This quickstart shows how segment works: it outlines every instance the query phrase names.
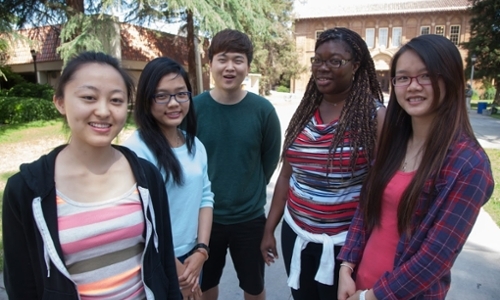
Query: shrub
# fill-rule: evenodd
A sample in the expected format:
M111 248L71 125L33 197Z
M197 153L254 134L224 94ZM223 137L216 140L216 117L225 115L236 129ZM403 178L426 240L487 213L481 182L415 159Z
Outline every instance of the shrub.
M0 76L0 88L3 90L7 90L16 85L27 81L24 78L18 74L13 72L9 66L0 66L0 71L4 74L5 78L2 76Z
M493 87L489 87L489 89L488 87L484 93L483 92L482 99L487 100L494 99L494 98L496 94L496 89Z
M58 118L60 115L56 109L52 102L46 101L42 99L36 98L8 97L0 97L0 124L17 124L41 120L52 120Z
M46 84L37 84L26 82L15 85L6 93L10 97L18 97L37 98L41 98L47 100L52 101L54 90L50 85Z
M473 94L471 98L473 100L478 100L480 99L479 95L476 90L473 90Z
M288 87L280 85L280 86L277 87L276 91L279 92L289 93L290 91L290 89Z

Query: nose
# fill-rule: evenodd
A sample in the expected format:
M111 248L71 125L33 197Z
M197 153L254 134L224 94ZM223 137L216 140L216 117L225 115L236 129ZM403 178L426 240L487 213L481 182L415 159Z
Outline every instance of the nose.
M109 106L110 105L106 99L101 98L96 102L96 106L95 113L96 115L102 118L106 117L110 115L110 111Z
M418 81L416 77L411 77L410 80L410 84L408 85L408 89L416 89L418 90L422 88L422 86Z
M171 95L168 104L167 102L167 107L175 107L179 105L179 104L176 99L174 95Z

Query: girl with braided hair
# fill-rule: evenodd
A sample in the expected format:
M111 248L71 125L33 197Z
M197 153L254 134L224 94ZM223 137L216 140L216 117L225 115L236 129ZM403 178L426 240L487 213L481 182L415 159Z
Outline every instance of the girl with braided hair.
M381 129L385 112L382 102L382 94L376 75L373 61L365 43L357 33L345 28L335 28L324 31L316 41L315 54L311 59L312 75L303 98L292 118L287 130L282 155L282 168L276 185L261 247L263 258L268 265L278 257L274 235L274 231L282 216L285 221L282 226L282 249L288 280L294 299L332 299L337 292L337 280L334 275L339 273L340 263L334 260L344 242L346 234L357 206L361 185L367 173L376 148L376 139Z

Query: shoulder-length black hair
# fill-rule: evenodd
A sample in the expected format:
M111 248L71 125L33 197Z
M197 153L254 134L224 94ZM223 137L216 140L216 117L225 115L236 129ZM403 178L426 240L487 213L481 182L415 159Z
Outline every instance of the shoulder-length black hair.
M432 81L433 99L430 109L436 112L436 116L432 122L427 139L424 144L422 161L413 179L404 192L398 208L398 233L411 233L411 222L424 186L427 180L431 180L431 192L435 189L436 180L443 165L450 146L460 135L464 134L476 141L468 116L464 94L465 82L462 58L456 46L446 38L438 35L422 35L411 40L406 44L394 55L391 65L391 78L395 76L397 63L402 54L408 51L413 51L423 62ZM369 231L380 224L382 195L389 181L400 167L406 154L407 144L413 133L411 118L402 108L397 101L394 89L392 87L388 107L375 161L362 188L360 201L366 227ZM444 90L440 90L438 80L444 81ZM437 101L444 95L443 101ZM424 207L429 205L429 198Z
M167 57L160 57L153 60L146 65L139 79L137 88L134 118L141 137L156 157L158 162L158 168L165 171L166 175L165 182L171 175L175 183L182 184L183 182L182 170L180 164L172 150L170 145L167 139L162 132L156 120L153 116L151 110L153 99L160 81L163 77L169 74L177 74L183 78L189 92L193 92L192 91L188 75L182 66L177 62ZM194 140L196 133L196 124L195 109L193 103L192 96L189 100L190 106L188 112L180 127L186 132L186 145L190 154L194 156L195 148Z

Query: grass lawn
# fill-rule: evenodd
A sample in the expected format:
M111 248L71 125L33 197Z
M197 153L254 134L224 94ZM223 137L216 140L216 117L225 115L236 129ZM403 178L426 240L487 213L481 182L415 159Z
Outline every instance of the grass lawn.
M490 215L499 227L500 225L500 149L486 149L486 152L490 159L491 164L495 183L495 187L492 196L484 208Z

